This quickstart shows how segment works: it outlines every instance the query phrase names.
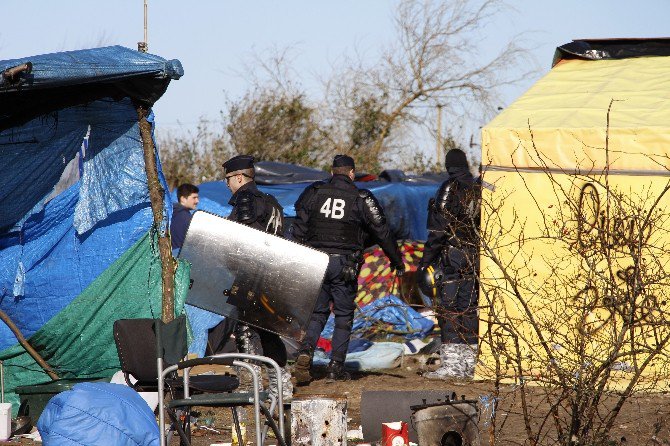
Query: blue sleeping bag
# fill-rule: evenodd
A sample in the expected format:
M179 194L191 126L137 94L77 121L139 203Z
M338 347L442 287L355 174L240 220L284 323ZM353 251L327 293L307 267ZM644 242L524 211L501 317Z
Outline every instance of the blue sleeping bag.
M137 392L124 385L94 382L77 383L71 390L57 394L51 399L40 417L37 426L45 446L98 446L102 445L129 446L159 446L159 430L154 414L147 404Z

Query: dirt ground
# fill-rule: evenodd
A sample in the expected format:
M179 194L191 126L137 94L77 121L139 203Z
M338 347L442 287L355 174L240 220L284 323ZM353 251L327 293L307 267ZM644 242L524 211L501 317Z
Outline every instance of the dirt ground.
M363 391L380 390L442 390L447 394L465 395L468 400L492 395L493 387L490 382L434 381L423 378L420 374L426 368L423 364L425 358L410 356L405 358L401 367L388 370L355 374L349 382L327 383L323 380L317 380L306 386L296 388L296 396L315 395L330 395L345 396L348 401L348 429L357 429L361 424L361 395ZM670 393L637 396L624 407L610 436L614 441L609 445L638 445L643 446L670 445ZM518 391L512 386L504 386L501 390L501 399L496 420L499 430L495 444L502 445L527 445ZM229 443L231 439L231 418L229 409L195 408L201 413L193 431L192 446L209 446L213 444ZM479 424L482 446L489 444L490 414L480 409L481 413ZM538 414L547 413L547 404L530 390L529 404ZM42 444L22 439L0 444L25 445ZM538 443L545 446L555 444L554 440L547 438ZM171 445L176 446L180 442L174 438ZM267 445L277 444L271 438ZM199 428L199 424L205 424L208 428ZM539 421L533 421L533 429ZM360 443L349 441L350 445Z
M401 367L389 370L357 374L349 382L327 383L323 380L317 380L306 386L296 388L295 395L331 395L346 396L348 401L349 429L357 429L361 424L361 395L363 391L380 390L442 390L447 394L465 395L467 399L475 399L492 394L493 386L488 382L436 381L424 379L420 374L425 368L422 358L406 357ZM624 408L611 434L611 438L616 441L611 445L670 445L670 394L649 394L634 398ZM519 397L513 386L505 386L502 390L497 422L502 427L497 435L496 444L503 445L527 445ZM214 420L214 428L221 431L221 435L199 429L194 430L193 446L209 446L215 443L231 442L229 409L208 413ZM482 413L479 424L482 446L489 444L489 413ZM546 404L530 392L530 403L540 413L546 413ZM554 445L554 440L547 438L539 444ZM360 442L349 442L350 446ZM277 444L271 440L267 444ZM203 409L203 414L207 413L207 409ZM177 446L178 441L172 443Z

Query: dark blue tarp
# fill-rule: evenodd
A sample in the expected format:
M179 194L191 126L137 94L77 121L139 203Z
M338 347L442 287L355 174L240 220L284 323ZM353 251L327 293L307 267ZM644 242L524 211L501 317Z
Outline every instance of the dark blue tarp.
M0 163L4 172L0 179L0 308L6 312L26 337L31 335L82 292L92 281L148 231L153 221L150 205L135 101L145 99L141 91L149 91L151 82L164 90L170 78L176 78L182 72L180 63L119 47L97 49L38 56L12 61L0 61L0 70L24 60L32 60L34 67L31 77L22 84L23 90L13 90L11 85L0 85L0 117L33 116L19 124L0 130ZM41 104L30 101L29 93L68 90L75 98L82 87L98 98L40 114ZM119 97L107 97L108 87L121 79L138 88L138 92ZM15 337L4 324L0 324L0 350L16 343ZM28 94L19 111L6 107L5 99ZM165 217L172 211L167 193ZM166 192L167 185L159 168L159 176Z
M371 190L380 202L384 209L392 231L396 238L401 239L426 240L427 236L426 228L428 200L436 194L439 183L410 183L364 182L357 183L358 187ZM220 181L204 183L199 186L201 199L199 209L225 216L231 212L231 208L228 204L231 194L225 183ZM260 190L275 196L284 209L285 217L295 217L294 204L302 192L311 183L296 183L298 184L268 185L259 186ZM177 195L173 193L173 201Z
M127 80L141 76L150 76L156 78L177 79L183 75L183 69L179 60L167 60L158 56L140 52L120 46L107 47L61 52L0 61L0 71L28 62L32 63L32 71L26 81L20 85L20 90L51 88L87 84L118 82L122 80ZM0 88L10 88L9 83L0 77Z
M19 59L0 61L0 70L8 76L0 76L0 131L23 124L30 120L48 113L106 98L116 99L129 98L146 106L151 106L165 92L171 79L177 79L183 75L183 68L178 60L166 60L158 56L143 53L119 46L106 47L26 57ZM13 69L32 67L13 76Z
M172 78L179 78L183 72L179 61L168 61L159 57L117 46L36 56L0 62L0 71L30 60L33 66L32 71L14 83L0 83L0 123L13 122L11 127L0 126L0 164L4 170L0 182L0 234L21 223L32 210L39 211L43 201L51 192L76 155L81 152L86 135L90 133L88 154L80 153L79 161L83 163L82 174L87 183L83 189L84 193L95 188L108 189L109 184L95 186L95 182L101 178L100 173L124 169L124 162L134 161L117 157L130 140L138 141L137 114L133 102L159 98ZM110 202L108 206L100 201L92 208L82 210L83 202L78 209L79 232L84 232L92 227L92 223L125 206L127 199L114 192L118 189L112 187L112 194L104 199ZM126 171L111 182L132 180L132 173ZM136 200L129 187L125 187L124 194L131 192L130 201ZM146 95L150 90L159 96L150 98ZM101 151L111 146L116 146L113 151ZM67 106L57 108L61 99ZM123 186L133 186L127 182Z
M403 333L407 339L422 339L428 335L434 328L434 323L430 320L420 314L396 296L390 294L374 301L370 304L358 309L353 322L352 331L355 336L364 336L379 323L391 326L396 333ZM332 338L334 327L334 318L332 314L328 319L321 336L327 339Z

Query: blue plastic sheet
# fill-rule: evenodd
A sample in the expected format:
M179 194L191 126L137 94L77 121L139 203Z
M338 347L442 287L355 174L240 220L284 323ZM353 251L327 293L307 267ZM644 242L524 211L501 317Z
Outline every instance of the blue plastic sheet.
M436 193L440 183L402 183L367 182L357 183L357 187L370 189L377 198L384 209L393 234L399 239L425 240L428 236L426 227L428 202ZM228 204L231 194L225 183L220 181L199 184L201 201L198 208L207 211L224 216L228 215L232 209ZM272 186L264 185L258 187L261 191L274 195L284 209L285 217L295 217L295 210L294 205L302 192L311 183L298 183ZM176 201L176 192L173 192L173 201Z
M348 370L357 371L380 370L394 368L399 366L404 352L403 344L392 342L374 342L367 350L352 352L348 352L345 359L345 366ZM314 353L313 361L313 365L325 367L330 361L330 356L319 350Z
M388 296L377 299L371 303L359 309L356 313L353 324L352 331L356 335L360 336L380 322L392 326L394 331L407 333L403 336L407 339L425 338L432 330L435 324L432 321L424 317L397 297L393 295ZM323 331L322 330L321 336L327 339L332 338L334 326L334 319L331 314Z
M5 232L16 224L24 221L30 214L41 210L44 199L51 193L69 162L75 157L81 146L88 128L88 123L82 117L87 113L78 106L48 116L33 120L22 126L9 129L0 133L0 163L3 167L3 174L0 178L0 233Z
M0 278L0 308L8 314L26 337L30 336L81 293L90 283L140 238L145 234L152 224L152 214L148 203L117 212L88 233L82 236L76 233L73 225L74 211L79 195L79 185L76 184L49 202L42 211L28 219L21 232L0 238ZM0 350L16 343L16 339L5 324L0 324Z
M31 214L42 210L42 203L51 193L67 166L78 155L81 182L80 193L75 212L74 224L79 234L83 234L115 212L140 204L149 200L142 148L137 120L137 113L130 101L126 99L121 101L104 100L55 112L46 118L35 119L22 126L0 133L0 163L13 168L12 174L3 176L0 182L3 206L0 215L0 227L11 225L17 216L23 216L12 230L19 230ZM88 144L83 145L86 135Z
M89 93L99 87L102 91L101 98L39 114L40 104L34 118L0 131L0 164L5 169L0 181L0 308L10 316L24 336L29 337L77 296L110 265L147 232L153 222L149 199L137 112L131 99L145 99L145 92L157 99L170 81L184 74L179 63L120 47L103 48L38 56L0 62L0 70L28 61L33 62L33 71L19 88L0 84L0 120L12 117L15 110L5 102L20 99L22 94L56 92L62 87L75 96L81 87ZM0 350L13 345L17 340L5 324L0 324ZM159 169L159 178L166 192L163 231L171 212L169 193L156 152ZM121 97L105 98L106 88L121 79L132 80L115 90ZM24 100L13 104L25 111L30 109L32 102ZM126 93L124 88L137 89ZM153 114L148 119L153 125Z
M184 308L188 318L191 338L188 348L189 353L194 354L198 357L204 357L205 355L208 339L208 332L225 319L225 317L217 314L191 305L185 304Z
M183 75L183 69L179 60L167 60L155 55L140 52L120 46L112 46L99 48L54 53L0 61L0 71L28 62L32 62L33 66L28 85L22 85L23 90L27 87L40 89L98 82L111 82L135 77L139 75L151 75L158 77L177 79ZM0 76L0 88L5 80Z
M109 188L118 180L127 180L122 174L104 184L97 185L101 177L114 169L120 171L134 168L133 159L128 159L129 138L138 141L137 114L131 100L138 100L147 105L161 96L171 79L178 79L184 72L178 60L169 61L157 56L116 46L27 57L19 59L0 61L0 71L27 62L32 62L32 71L15 84L8 83L0 76L0 161L5 173L0 178L0 234L19 229L29 216L40 211L46 198L51 196L64 171L77 155L81 155L79 177L85 177L87 183L82 189L84 199L78 210L77 224L80 234L88 230L98 221L136 199L130 187ZM90 128L89 153L82 153L82 144ZM105 198L112 200L108 206L101 206L100 192L108 194ZM92 196L98 197L97 201L89 201ZM114 148L101 154L102 149Z
M74 225L78 233L82 234L93 228L96 224L115 212L149 201L144 159L136 111L128 99L117 103L112 101L98 101L80 109L95 111L79 118L79 122L89 122L90 133L87 150L83 157L83 172L81 176L79 199L75 210Z

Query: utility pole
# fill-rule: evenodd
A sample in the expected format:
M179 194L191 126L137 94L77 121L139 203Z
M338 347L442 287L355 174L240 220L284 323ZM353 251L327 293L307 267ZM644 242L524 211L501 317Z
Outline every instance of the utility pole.
M148 51L148 6L147 4L148 0L144 0L144 39L142 42L138 42L138 51L145 53Z
M441 125L442 119L442 104L437 104L437 135L436 148L437 160L436 164L440 166L443 159L443 151L442 140L441 129L442 123Z

